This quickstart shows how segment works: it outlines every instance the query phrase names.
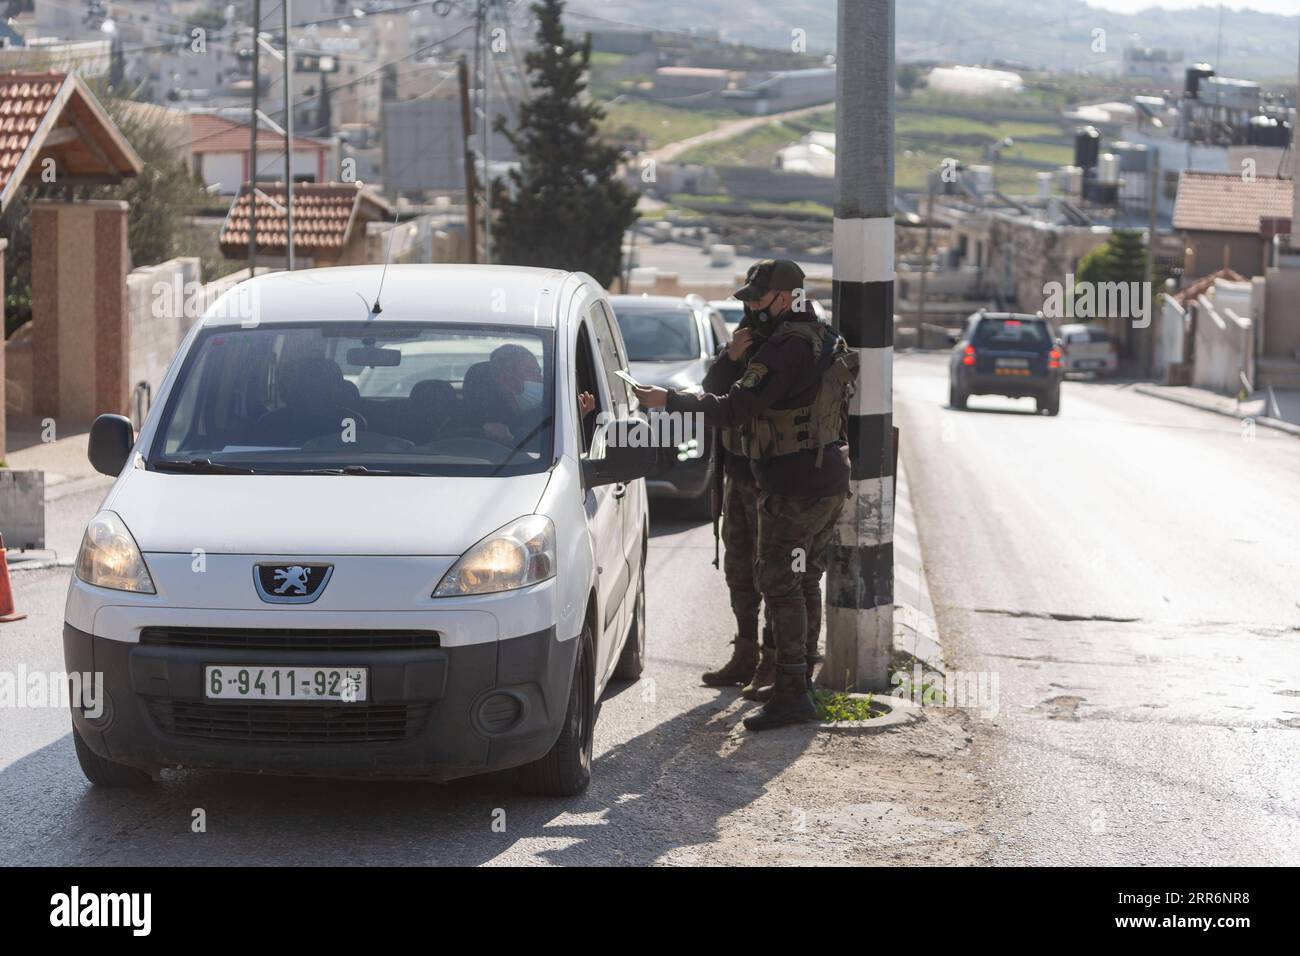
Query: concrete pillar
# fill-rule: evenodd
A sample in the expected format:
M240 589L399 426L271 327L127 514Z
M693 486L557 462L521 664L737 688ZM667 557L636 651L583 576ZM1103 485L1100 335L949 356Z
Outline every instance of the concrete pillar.
M32 205L33 409L37 417L50 416L59 422L88 423L101 413L128 414L130 335L126 277L131 267L127 235L127 203L115 199L69 203L41 200Z
M835 218L833 224L833 320L861 361L858 388L851 404L848 429L852 467L849 499L843 508L829 552L826 596L827 654L818 680L832 688L857 691L886 689L892 648L894 460L892 393L894 283L894 0L840 0L838 7Z

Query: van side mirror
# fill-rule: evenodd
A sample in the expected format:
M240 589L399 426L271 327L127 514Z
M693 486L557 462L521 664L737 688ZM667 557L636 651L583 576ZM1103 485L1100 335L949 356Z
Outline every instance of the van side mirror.
M96 418L90 431L88 445L88 458L95 470L110 477L117 477L126 465L135 440L135 434L131 421L122 415L103 414Z
M582 460L583 481L586 487L628 482L645 477L655 471L659 464L659 449L655 446L653 432L648 423L638 418L624 418L605 422L596 427L588 456Z

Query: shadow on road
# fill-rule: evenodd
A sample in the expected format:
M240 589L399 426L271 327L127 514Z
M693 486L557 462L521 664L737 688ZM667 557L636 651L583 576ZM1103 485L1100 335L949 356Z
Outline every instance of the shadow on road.
M322 780L182 770L166 772L160 784L137 790L98 790L86 784L76 763L70 733L0 771L0 865L472 865L542 859L559 865L650 864L676 849L714 842L720 819L761 797L769 782L802 752L816 731L797 727L773 734L755 751L751 737L729 745L736 714L715 719L731 695L686 710L600 755L593 763L593 782L587 793L573 799L542 799L520 794L509 771L447 784ZM198 810L204 811L206 833L191 830Z

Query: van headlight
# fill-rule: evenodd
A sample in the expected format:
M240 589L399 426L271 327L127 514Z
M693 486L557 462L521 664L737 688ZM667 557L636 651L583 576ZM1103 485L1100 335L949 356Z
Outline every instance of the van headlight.
M155 594L155 588L140 551L123 520L113 511L100 511L87 525L74 568L76 576L85 583L100 587L131 592Z
M554 524L545 515L529 515L510 523L475 544L449 569L433 592L433 597L485 594L516 589L535 584L556 576L556 553Z

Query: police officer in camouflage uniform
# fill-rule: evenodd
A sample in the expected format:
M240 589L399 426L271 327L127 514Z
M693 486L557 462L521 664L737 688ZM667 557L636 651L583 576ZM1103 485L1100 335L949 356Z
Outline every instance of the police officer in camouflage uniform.
M777 670L772 695L759 711L745 718L746 728L756 731L816 718L816 711L809 690L809 648L815 649L821 622L820 580L834 526L848 493L850 469L846 436L848 404L856 378L855 357L834 330L817 322L802 293L804 275L789 259L760 262L736 297L749 304L758 320L771 323L771 332L727 393L694 395L657 388L638 389L641 404L682 414L701 413L707 425L739 430L741 451L749 460L758 487L756 565L758 586L768 612L776 648Z
M759 642L759 614L762 601L756 576L757 510L758 489L747 457L742 452L739 428L719 428L719 466L723 475L722 512L723 568L737 629L730 660L719 669L702 674L702 682L709 686L742 686L742 697L762 700L769 696L775 675L776 657L770 626L763 626L761 646ZM724 395L742 376L747 365L770 331L747 306L734 339L718 353L702 382L704 392Z

